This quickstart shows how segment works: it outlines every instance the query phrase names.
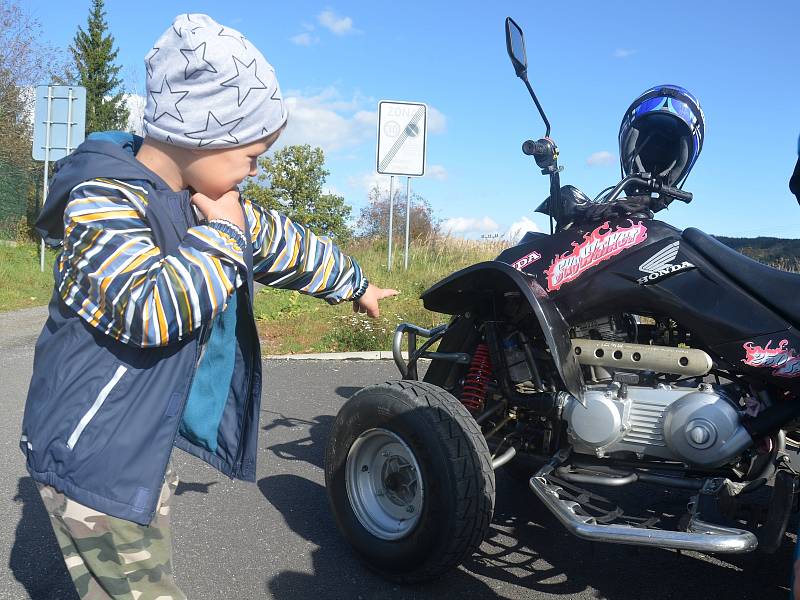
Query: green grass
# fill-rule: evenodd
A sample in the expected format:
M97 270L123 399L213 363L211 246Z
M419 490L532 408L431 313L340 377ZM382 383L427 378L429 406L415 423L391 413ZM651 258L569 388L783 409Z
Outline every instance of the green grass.
M52 265L56 255L55 251L47 250L46 255L44 272L40 271L39 248L36 244L21 242L14 246L4 243L0 244L0 310L7 311L47 304L51 296L53 287Z
M497 243L487 243L445 238L437 238L412 245L408 272L403 269L402 241L397 240L393 271L387 271L386 242L360 241L352 244L344 250L356 257L370 281L379 286L398 289L402 294L381 302L381 317L376 319L354 314L350 301L338 306L330 306L324 301L289 291L263 288L255 295L254 308L264 354L277 354L333 351L390 350L393 330L401 322L411 322L428 328L447 320L447 316L431 313L423 308L418 296L431 285L456 270L496 256L504 247ZM56 252L48 251L44 273L39 270L38 245L21 241L16 247L0 244L0 310L5 311L47 304L52 293L52 267Z
M373 319L353 313L350 302L332 308L323 301L283 290L263 289L256 295L254 304L265 354L334 351L389 350L395 327L402 322L412 322L427 328L446 321L449 317L425 310L418 296L426 289L454 271L478 262L494 258L503 248L502 244L479 242L447 238L437 238L412 245L408 270L403 270L403 250L395 254L392 272L387 269L386 242L359 241L344 249L358 260L371 282L381 287L394 288L401 292L399 296L381 301L381 318Z

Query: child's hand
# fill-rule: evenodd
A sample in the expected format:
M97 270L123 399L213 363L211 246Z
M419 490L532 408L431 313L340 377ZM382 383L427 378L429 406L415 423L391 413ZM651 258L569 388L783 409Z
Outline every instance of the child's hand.
M386 298L398 295L398 290L378 288L370 283L365 293L357 300L353 302L353 311L359 313L366 313L369 317L376 318L380 316L379 301Z
M244 232L244 216L239 197L239 192L236 190L232 190L222 195L218 200L213 200L204 194L198 193L193 194L192 201L209 222L214 219L224 219L236 225Z

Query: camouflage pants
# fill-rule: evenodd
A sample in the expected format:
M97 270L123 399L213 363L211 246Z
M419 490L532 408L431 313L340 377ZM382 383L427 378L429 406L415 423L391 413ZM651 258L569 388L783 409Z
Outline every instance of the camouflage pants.
M156 516L148 527L98 512L67 498L50 486L39 485L39 491L50 518L70 575L82 600L186 600L185 596L174 582L171 571L171 538L169 526L169 502L177 487L178 476L169 468L162 489Z

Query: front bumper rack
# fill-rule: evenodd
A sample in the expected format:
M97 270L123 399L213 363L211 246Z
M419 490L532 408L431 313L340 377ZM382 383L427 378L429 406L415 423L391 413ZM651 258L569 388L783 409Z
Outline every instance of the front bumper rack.
M418 379L417 362L421 358L445 360L461 364L470 364L471 357L468 353L454 352L444 352L428 351L429 347L444 336L449 326L448 324L442 324L430 329L426 329L409 323L401 323L394 333L392 351L394 361L403 379ZM402 356L402 344L404 335L408 333L408 361ZM418 349L417 345L417 337L428 338Z

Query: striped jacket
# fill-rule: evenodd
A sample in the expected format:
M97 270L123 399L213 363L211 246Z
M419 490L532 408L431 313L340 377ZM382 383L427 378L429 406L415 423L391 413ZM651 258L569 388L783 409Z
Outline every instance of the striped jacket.
M94 327L120 341L142 347L166 345L191 333L212 320L223 308L232 291L241 284L241 271L244 267L243 251L235 234L223 223L199 224L189 229L177 254L164 257L154 242L146 218L149 199L145 188L119 180L100 178L81 183L74 188L64 212L64 245L55 267L58 292L63 301ZM246 200L243 204L250 231L253 250L253 276L256 281L275 287L292 289L336 303L349 298L367 284L358 263L340 251L329 238L321 237L274 211L268 211Z
M275 213L244 203L246 217L245 238L222 222L199 223L187 191L175 192L133 157L135 146L131 137L118 143L90 138L59 165L36 227L50 244L63 239L63 249L54 267L55 287L47 321L37 342L19 444L32 478L97 511L146 525L153 519L164 474L174 445L201 459L230 477L255 481L262 385L260 348L252 308L253 277L269 285L290 288L337 303L367 285L359 266L331 243ZM183 428L196 381L217 332L221 334L231 370L213 369L212 383L225 381L212 418L198 422L208 430Z

